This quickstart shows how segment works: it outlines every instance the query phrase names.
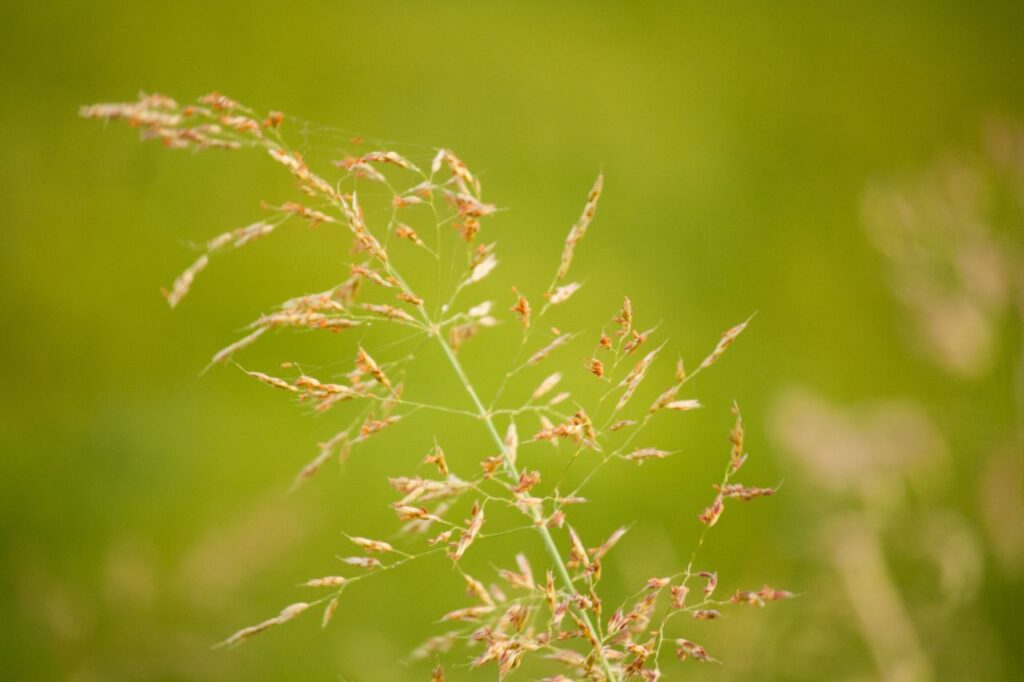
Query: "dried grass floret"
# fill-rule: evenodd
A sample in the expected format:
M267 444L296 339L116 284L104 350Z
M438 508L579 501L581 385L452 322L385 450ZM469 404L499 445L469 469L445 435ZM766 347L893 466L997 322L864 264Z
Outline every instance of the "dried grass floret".
M260 114L215 91L186 108L166 96L141 94L136 102L83 107L83 117L123 121L171 148L259 149L293 176L305 200L262 205L276 216L222 233L202 245L202 252L164 294L171 306L178 305L214 253L246 245L269 234L291 216L315 226L336 226L349 234L354 258L342 283L326 291L294 297L249 325L246 335L216 353L210 364L223 363L273 330L361 329L359 341L339 337L355 355L354 368L335 381L320 380L289 361L280 366L298 371L288 379L250 370L249 375L321 413L340 403L354 401L350 424L338 431L296 475L295 486L314 475L335 455L345 461L352 448L419 409L472 418L493 441L475 473L463 479L437 442L421 462L431 469L388 479L399 498L389 506L401 524L394 543L348 535L367 556L338 557L347 566L364 570L349 577L326 575L301 584L326 591L322 599L290 605L273 618L236 632L220 645L232 645L296 617L310 606L323 604L322 627L332 622L342 591L358 581L433 554L449 556L475 604L446 613L440 620L469 624L429 640L414 655L435 658L461 639L480 647L470 666L494 664L501 680L538 651L567 669L549 680L587 679L619 682L632 677L657 681L662 644L672 642L669 619L684 612L697 620L718 620L727 604L761 605L794 596L783 590L736 591L730 599L714 599L717 573L693 570L695 555L679 573L653 578L607 617L600 587L603 560L627 532L620 526L598 547L587 548L569 519L572 506L587 501L579 492L604 465L617 459L641 463L665 458L678 450L634 443L657 413L694 411L705 406L697 397L680 397L685 382L717 362L744 330L750 320L727 330L693 373L687 374L681 357L676 364L673 381L646 409L633 403L643 384L660 371L656 364L665 343L651 349L656 328L638 328L631 299L627 295L591 353L573 358L567 368L584 366L608 388L596 403L560 388L565 367L526 380L533 385L507 407L506 380L550 358L576 335L555 328L538 344L531 344L550 308L570 302L582 285L565 281L579 244L592 224L603 188L603 174L596 177L581 214L567 235L554 279L536 309L518 288L509 315L488 301L469 306L457 300L463 289L493 275L498 262L495 243L474 243L483 220L498 210L482 198L479 178L451 150L437 150L426 176L407 156L388 149L348 153L335 165L333 178L319 175L299 152L286 145L284 132L296 121L276 112ZM500 318L517 320L524 330L519 354L489 405L481 398L455 351L484 329L499 326ZM470 408L409 400L404 390L407 357L394 361L396 345L415 337L436 343L468 396ZM543 583L538 583L527 555L516 552L514 569L495 569L509 595L496 583L489 586L461 571L466 551L489 538L524 530L539 533L547 556ZM747 486L730 480L746 461L743 420L735 406L729 460L711 504L698 516L705 526L697 546L720 519L727 501L772 496L778 488ZM438 261L437 296L425 296L418 277L407 281L388 254L389 235L423 248ZM520 469L533 441L568 442L572 455L554 478L542 459ZM713 661L702 646L685 639L674 639L678 658ZM377 328L413 330L413 336L374 346ZM541 425L529 442L520 443L518 429L529 412ZM577 489L565 490L565 474L571 466L589 467ZM468 495L473 498L469 516L460 524L447 519ZM525 516L523 527L504 527L504 511ZM493 515L484 534L484 504L498 505L503 514ZM692 582L702 580L700 600L687 605ZM366 179L377 184L364 194L366 209L355 189ZM447 264L448 245L466 254ZM442 226L451 225L467 243L463 244ZM439 663L431 679L445 679Z

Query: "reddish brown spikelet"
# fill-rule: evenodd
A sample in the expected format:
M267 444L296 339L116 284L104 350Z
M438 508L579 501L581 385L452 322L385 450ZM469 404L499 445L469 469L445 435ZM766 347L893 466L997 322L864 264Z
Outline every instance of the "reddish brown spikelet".
M365 439L377 433L400 420L400 417L396 415L381 419L368 419L360 428L360 437Z
M703 590L704 598L706 599L710 598L716 589L718 580L716 572L700 572L696 575L705 579L705 586Z
M423 304L423 299L407 291L403 290L396 295L401 300L415 306L419 306Z
M688 587L684 584L679 585L675 585L670 588L673 608L678 609L685 608L685 601L688 594Z
M518 494L526 493L535 485L540 482L541 477L539 472L535 471L523 471L520 475L518 485L514 488L514 492Z
M722 495L717 495L710 506L705 509L698 517L700 521L710 527L715 525L724 510L724 503Z
M433 538L427 540L428 545L434 546L438 544L447 543L450 539L454 531L451 529L443 531Z
M286 328L284 327L315 329L326 329L334 332L359 326L361 322L343 317L316 312L298 312L282 311L261 316L254 324L259 328Z
M759 497L770 496L775 493L775 488L753 487L748 487L738 484L728 484L724 485L715 485L714 489L726 497L748 501Z
M361 265L354 264L349 268L353 276L367 279L380 286L387 288L391 288L395 286L395 282L391 279L386 278L375 270Z
M378 382L390 391L393 390L392 384L381 368L367 352L360 346L357 353L356 360L356 367L361 371L371 376Z
M415 319L406 311L387 304L382 304L366 303L361 306L367 311L381 315L391 320L397 320L407 323L414 323Z
M514 290L517 296L516 302L510 310L515 313L524 328L529 328L531 320L531 308L527 299L515 289Z
M232 111L238 108L239 103L216 91L214 91L198 99L200 103L209 106L215 111Z
M447 165L451 171L452 176L461 192L468 194L472 193L478 196L480 192L480 183L469 170L465 163L449 150L445 149L439 149L432 162L431 171L432 175L440 171L442 163Z
M398 224L395 228L395 234L400 238L410 241L418 246L425 246L425 244L414 229L407 225L403 224Z
M333 223L337 222L334 217L296 202L288 201L281 205L279 209L281 212L293 214L310 222L311 227L315 227L321 223Z
M650 333L654 330L649 330L642 333L632 329L632 338L624 347L624 353L628 355L632 353L648 340Z
M449 342L455 352L464 344L475 336L480 331L480 326L474 322L458 325L452 326L449 333Z
M481 461L481 467L484 471L485 477L491 477L501 470L505 462L505 456L500 454L488 457Z
M589 371L597 377L601 378L605 375L605 370L604 365L602 361L596 358L592 358L588 363L588 367Z
M758 591L758 596L765 601L774 601L790 599L794 596L792 592L781 590L777 590L766 585Z
M387 263L389 259L387 253L378 241L369 231L365 224L361 208L358 203L357 196L353 194L351 203L343 203L347 223L360 248L374 256L383 263Z
M474 502L470 518L467 523L467 528L462 534L454 549L449 555L456 563L463 555L476 538L479 533L484 521L484 514L483 509L478 502Z
M397 504L393 507L400 521L419 520L423 520L440 521L441 519L432 513L426 508L403 504Z
M695 610L692 615L695 620L713 620L718 619L721 615L719 611L712 609L705 610Z
M688 658L703 662L708 662L713 660L702 646L686 639L679 638L675 641L677 646L676 653L677 657L681 660L685 660Z
M612 320L619 328L615 336L623 337L630 333L632 328L633 314L632 304L630 299L627 295L624 300L619 312Z
M442 475L447 476L449 475L449 469L445 455L445 454L441 446L435 443L435 447L426 457L424 462L428 464L435 464Z

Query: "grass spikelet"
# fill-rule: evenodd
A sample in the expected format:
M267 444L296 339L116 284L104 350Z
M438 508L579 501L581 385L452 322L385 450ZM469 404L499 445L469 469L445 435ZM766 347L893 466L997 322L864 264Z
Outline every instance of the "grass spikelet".
M393 552L394 548L389 543L356 536L348 539L368 553L384 553Z
M675 653L680 660L686 660L689 658L702 662L712 662L716 659L711 658L703 647L691 641L679 637L676 641L677 648Z
M517 296L516 304L510 310L516 315L524 329L529 329L531 320L531 306L524 296L514 289Z
M699 364L699 369L704 369L713 365L736 340L748 325L750 320L749 319L729 329L724 332L714 350Z
M392 384L381 368L371 356L360 346L357 353L356 360L356 365L360 371L370 375L379 383L390 391L394 391Z
M513 420L508 426L504 440L503 446L503 452L507 461L514 467L516 463L519 442L518 431L515 423Z
M741 413L738 405L734 403L732 409L735 419L735 423L729 437L731 445L730 460L730 465L731 473L736 473L747 459L747 455L744 450L744 427Z
M316 587L320 588L325 587L339 587L344 585L348 582L346 578L339 576L328 576L326 577L311 579L304 583L304 586L311 587Z
M461 193L479 196L481 190L479 182L469 170L465 163L452 152L446 149L439 149L432 162L431 169L431 175L435 175L441 170L442 164L447 164Z
M443 622L460 621L478 621L481 617L493 612L496 607L489 605L482 605L457 609L443 615L440 620Z
M627 295L624 300L619 312L612 320L619 328L616 332L616 336L623 337L629 334L632 329L633 315L633 309L631 300ZM607 346L610 347L611 343L609 339Z
M615 407L616 412L622 410L632 397L639 386L645 377L651 365L663 346L659 347L649 352L642 360L638 362L627 376L620 382L619 387L625 386L625 390L621 396Z
M211 359L208 367L217 364L221 364L225 362L230 358L238 351L248 347L257 341L269 328L261 325L247 335L227 346L216 353Z
M629 530L625 527L621 527L617 529L599 546L590 550L591 555L593 560L598 561L602 559L625 535Z
M633 451L626 455L624 455L625 459L636 462L639 464L651 459L662 459L672 454L672 452L655 448L642 448Z
M294 393L302 392L300 390L285 380L256 371L249 371L247 374L265 384L279 389L288 391Z
M291 620L296 617L308 608L309 604L302 602L298 602L285 607L278 615L255 625L244 628L236 632L223 641L216 645L217 648L234 646L257 634L265 631L275 626L280 625Z
M562 374L559 372L554 372L546 377L538 386L531 395L531 400L538 400L556 387L562 379Z
M564 245L560 263L554 280L558 281L564 279L571 265L576 246L583 238L596 212L597 204L603 190L604 175L599 173L588 195L584 209L580 217L570 230Z
M424 463L429 464L435 464L440 472L443 476L448 476L450 473L445 454L441 446L436 443L434 447L424 460Z
M481 281L491 273L497 265L498 261L493 254L488 254L484 259L473 267L467 281L469 283L475 283Z
M572 334L566 333L557 336L548 344L530 356L527 361L527 365L536 365L550 355L553 351L567 343L572 338Z
M321 628L326 628L335 614L339 605L340 596L334 596L328 603L324 610L321 622Z
M473 506L470 518L467 522L466 530L462 534L449 556L453 561L458 562L472 544L479 533L484 521L484 513L481 505L475 502Z
M676 411L689 411L703 407L699 400L693 399L689 399L685 400L679 400L670 402L665 405L665 409Z
M208 256L204 254L195 261L174 281L170 290L163 289L162 292L170 307L175 308L189 291L197 274L207 267L209 260Z
M485 605L494 607L495 603L493 598L483 583L467 574L464 574L464 579L466 583L467 593L481 601Z
M558 287L547 296L548 303L552 305L557 305L566 301L581 288L581 284L574 282Z
M366 557L360 556L358 557L348 557L340 558L341 561L346 564L370 570L382 567L382 564L380 560L373 557Z

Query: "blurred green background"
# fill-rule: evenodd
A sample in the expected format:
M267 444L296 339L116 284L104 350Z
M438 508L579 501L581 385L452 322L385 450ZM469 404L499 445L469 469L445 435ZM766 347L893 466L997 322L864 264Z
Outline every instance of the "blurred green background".
M367 445L343 472L331 466L296 495L285 494L292 477L336 427L331 414L313 419L229 367L197 377L209 357L260 312L294 294L323 289L344 270L344 245L328 231L289 230L215 262L173 314L158 294L193 258L187 244L259 218L258 201L293 198L292 179L257 154L170 153L124 129L77 118L81 103L132 100L140 89L188 100L217 89L260 110L277 109L364 136L455 149L482 178L487 199L507 208L484 228L501 246L501 282L490 289L503 306L510 285L545 281L597 170L606 173L605 196L574 270L587 284L561 325L594 333L628 293L641 320L657 323L692 366L711 348L721 331L758 311L750 330L693 391L708 407L658 427L680 456L640 468L612 467L599 474L577 523L593 544L621 522L636 524L608 563L607 590L621 597L649 576L679 570L700 530L695 519L726 456L730 401L737 398L748 420L749 484L785 483L776 498L730 508L701 561L719 571L723 591L769 584L802 593L799 599L679 631L705 645L724 665L665 664L669 680L1011 680L1024 678L1021 529L1020 403L1014 403L1012 366L1021 327L1009 293L986 310L994 339L972 371L950 372L922 350L909 309L892 288L894 267L865 231L864 192L917 178L950 152L1011 200L991 221L1000 255L1021 244L1020 175L991 170L987 122L1024 120L1024 6L1019 3L648 3L4 2L0 8L2 105L0 299L3 310L0 509L0 667L6 680L427 680L430 665L402 662L444 612L468 602L444 561L364 583L346 593L339 615L325 632L308 616L232 651L210 651L209 644L306 596L296 582L337 571L342 530L385 538L394 527L384 477L413 471L435 430L445 429L468 468L485 436L425 419ZM269 370L282 360L350 359L351 341L279 337L243 356L245 365ZM904 454L902 421L884 416L893 399L905 407L933 459L924 474L889 460L861 487L864 448ZM509 343L504 329L466 346L466 364L476 374ZM426 354L420 376L454 405L462 401L436 355ZM820 447L843 459L832 480L814 473ZM294 139L330 159L337 138ZM879 413L886 427L857 442L867 416ZM493 562L506 566L518 546L495 545ZM1001 267L1009 291L1021 276L1009 257ZM538 545L520 539L539 567ZM939 240L956 252L955 233Z

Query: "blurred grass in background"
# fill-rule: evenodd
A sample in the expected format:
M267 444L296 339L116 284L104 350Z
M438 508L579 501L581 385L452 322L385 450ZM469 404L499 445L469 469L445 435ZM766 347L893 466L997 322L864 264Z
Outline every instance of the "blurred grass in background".
M302 597L296 581L333 571L343 529L373 536L393 529L384 476L406 473L423 457L425 424L385 436L353 458L343 477L331 467L297 495L283 494L295 472L333 430L329 417L310 419L229 367L196 378L210 356L269 305L334 282L345 261L342 242L325 230L292 229L213 264L173 315L158 294L191 259L187 244L258 218L258 202L291 196L292 179L254 154L172 153L75 116L80 103L132 99L140 88L187 100L216 89L259 109L276 109L366 136L455 149L482 177L487 199L508 208L486 227L502 246L501 275L517 282L546 281L598 168L606 172L606 194L575 271L589 277L568 325L594 330L629 293L642 320L657 321L691 364L709 350L722 330L759 311L752 328L695 390L708 409L674 423L681 456L645 467L603 471L579 524L594 536L636 520L605 580L623 586L679 567L699 531L695 518L727 453L730 401L737 398L748 420L751 483L786 482L777 498L733 509L712 535L703 563L718 570L725 590L768 583L805 595L761 612L743 611L692 632L725 666L685 666L690 679L1020 679L1024 566L1005 537L1021 520L1010 514L993 527L989 483L1002 481L1009 511L1020 501L1021 452L1010 370L1015 332L998 331L989 368L966 378L946 371L918 350L912 322L891 289L888 266L864 231L863 197L871 185L920 173L950 149L979 154L990 117L1024 121L1024 9L1017 3L699 4L609 3L310 3L3 3L0 70L4 82L0 274L4 356L0 496L0 662L9 679L426 679L427 668L394 664L436 629L431 618L465 602L443 561L412 575L383 577L347 592L335 624L322 633L310 617L233 651L209 651L208 645ZM847 494L811 476L786 452L802 445L773 415L808 415L793 407L792 387L801 387L837 409L898 399L912 411L926 451L945 453L922 481L917 468L878 484L901 492ZM857 563L880 546L894 600L906 615L912 650L878 651L890 624L858 622ZM276 341L243 356L252 368L350 353L338 336L309 347ZM492 350L483 336L465 350L469 369L484 367ZM462 399L438 365L422 375L453 401ZM999 216L1004 232L1021 244L1020 210ZM955 535L952 567L928 552ZM871 442L890 446L903 432L899 421ZM467 464L478 456L468 436L453 447ZM329 154L335 141L310 136L309 147Z

